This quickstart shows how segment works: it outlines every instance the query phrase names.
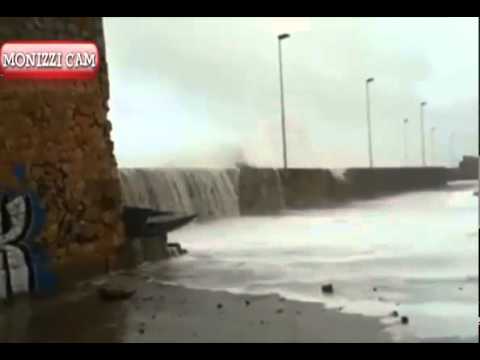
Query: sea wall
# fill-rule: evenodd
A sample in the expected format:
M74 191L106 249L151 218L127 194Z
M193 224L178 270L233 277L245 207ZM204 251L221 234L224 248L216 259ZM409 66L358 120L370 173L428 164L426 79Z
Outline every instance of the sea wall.
M7 283L7 292L15 292L17 288L38 291L62 282L65 276L71 280L104 271L113 264L116 251L123 241L123 231L120 219L121 205L121 191L110 133L112 125L107 118L109 90L102 19L97 17L76 18L70 17L24 17L8 18L0 17L0 43L10 40L89 40L98 43L100 55L100 74L95 80L81 81L54 81L0 80L0 220L0 258L0 289ZM55 280L53 274L59 275Z
M238 184L239 204L240 213L243 215L262 215L274 213L286 209L286 201L284 192L284 188L280 174L277 169L263 169L244 166L240 168Z
M415 167L407 168L353 168L347 169L344 175L349 185L350 196L353 198L367 198L395 192L412 191L438 187L446 185L448 178L448 172L447 168L441 167Z
M335 184L338 180L334 178L331 171L327 169L290 169L286 170L279 170L286 207L290 209L303 209L323 207L327 206L338 200L336 194Z
M341 171L334 171L327 169L290 169L256 168L242 165L239 169L174 169L162 168L120 169L124 205L146 207L160 210L187 213L196 213L201 221L225 217L243 215L265 215L274 214L286 210L321 208L335 206L349 201L405 191L412 191L438 187L446 185L448 177L448 169L439 167L417 168L352 168Z
M478 179L479 175L479 157L477 156L464 156L461 161L459 165L460 172L463 179L467 180L471 180Z
M468 180L478 180L480 175L479 170L479 156L463 156L463 157L458 166L459 167L451 168L449 170L449 181Z
M347 169L340 175L328 169L291 169L285 170L250 168L245 167L240 170L240 186L239 191L240 211L242 215L249 215L277 213L286 209L298 209L321 208L333 206L357 199L372 198L378 196L406 191L413 191L439 187L446 185L448 178L448 170L442 167L414 168L353 168Z

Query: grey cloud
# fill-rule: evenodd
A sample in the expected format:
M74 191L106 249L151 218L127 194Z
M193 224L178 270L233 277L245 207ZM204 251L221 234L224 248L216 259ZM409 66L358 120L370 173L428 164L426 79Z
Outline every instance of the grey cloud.
M252 161L279 166L280 135L277 43L272 28L273 19L162 19L106 19L107 53L111 78L112 96L110 117L113 121L117 155L121 164L156 165L174 162L176 157L195 166L200 153L216 162L213 153L235 146ZM408 43L413 32L395 33L396 38L382 34L382 26L369 19L307 19L307 31L295 33L284 44L284 62L286 93L287 124L289 131L289 152L295 166L329 166L366 165L365 95L364 79L374 75L376 80L372 87L372 117L378 163L396 165L403 161L401 135L403 117L411 118L411 138L412 156L420 146L418 132L414 131L418 124L418 104L423 99L422 86L438 76L437 59L426 51L405 51L400 43ZM437 119L451 118L456 110L461 121L445 128L445 133L455 130L461 133L468 128L475 132L477 119L469 109L472 102L466 101L448 105L435 102L435 93L429 93L429 114ZM465 89L438 89L438 99L446 99L449 91L478 103L478 94L471 94L469 85ZM468 152L478 140L476 136L457 151ZM442 46L442 39L432 35L431 42ZM133 134L144 141L132 141ZM186 156L189 151L195 152L196 156ZM418 25L421 20L410 20ZM455 56L450 65L455 67Z

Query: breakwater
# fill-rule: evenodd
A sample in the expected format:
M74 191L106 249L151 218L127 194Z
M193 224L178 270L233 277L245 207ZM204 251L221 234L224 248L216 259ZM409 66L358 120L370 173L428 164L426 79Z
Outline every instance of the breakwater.
M351 168L343 170L317 169L288 169L256 168L245 166L238 169L164 169L160 168L120 169L120 175L124 205L147 207L159 210L169 210L186 213L197 213L200 221L211 219L243 215L264 215L277 213L289 209L298 209L319 208L333 206L352 200L370 198L378 196L406 191L414 191L445 186L449 177L447 168L440 167L382 168Z

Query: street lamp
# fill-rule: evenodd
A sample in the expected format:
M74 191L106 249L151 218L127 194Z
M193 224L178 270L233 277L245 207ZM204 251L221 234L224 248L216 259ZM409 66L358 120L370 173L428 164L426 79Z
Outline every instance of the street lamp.
M281 44L282 40L288 39L291 36L287 33L278 35L278 40L279 60L280 82L281 109L282 136L283 152L283 157L284 169L287 169L287 146L286 137L285 116L284 95L283 82L283 78L282 55L282 51Z
M406 117L403 121L404 127L404 147L404 157L405 165L406 165L408 161L407 144L407 130L408 120Z
M421 132L421 137L422 157L422 165L425 166L426 166L425 147L425 141L424 122L424 108L427 104L427 102L423 101L420 105L420 112Z
M367 100L366 107L367 117L368 139L368 145L369 161L369 165L371 169L373 166L373 161L372 140L371 128L370 113L370 103L369 84L374 81L374 78L368 78L366 81L366 102Z
M431 163L432 167L434 165L435 157L435 151L434 134L436 129L437 128L433 127L431 129Z
M450 161L453 166L457 165L456 164L455 150L454 148L455 132L452 131L450 134L449 139L449 147Z

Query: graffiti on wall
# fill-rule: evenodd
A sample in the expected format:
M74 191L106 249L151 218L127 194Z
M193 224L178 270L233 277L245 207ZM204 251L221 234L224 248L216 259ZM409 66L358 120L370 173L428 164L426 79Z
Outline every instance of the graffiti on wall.
M46 213L40 202L36 193L31 191L17 191L9 189L3 189L0 183L0 299L7 299L15 295L23 293L40 293L52 290L55 285L55 278L51 272L47 254L41 245L39 241L46 219ZM26 184L25 170L23 166L17 166L14 170L14 175L19 184Z

